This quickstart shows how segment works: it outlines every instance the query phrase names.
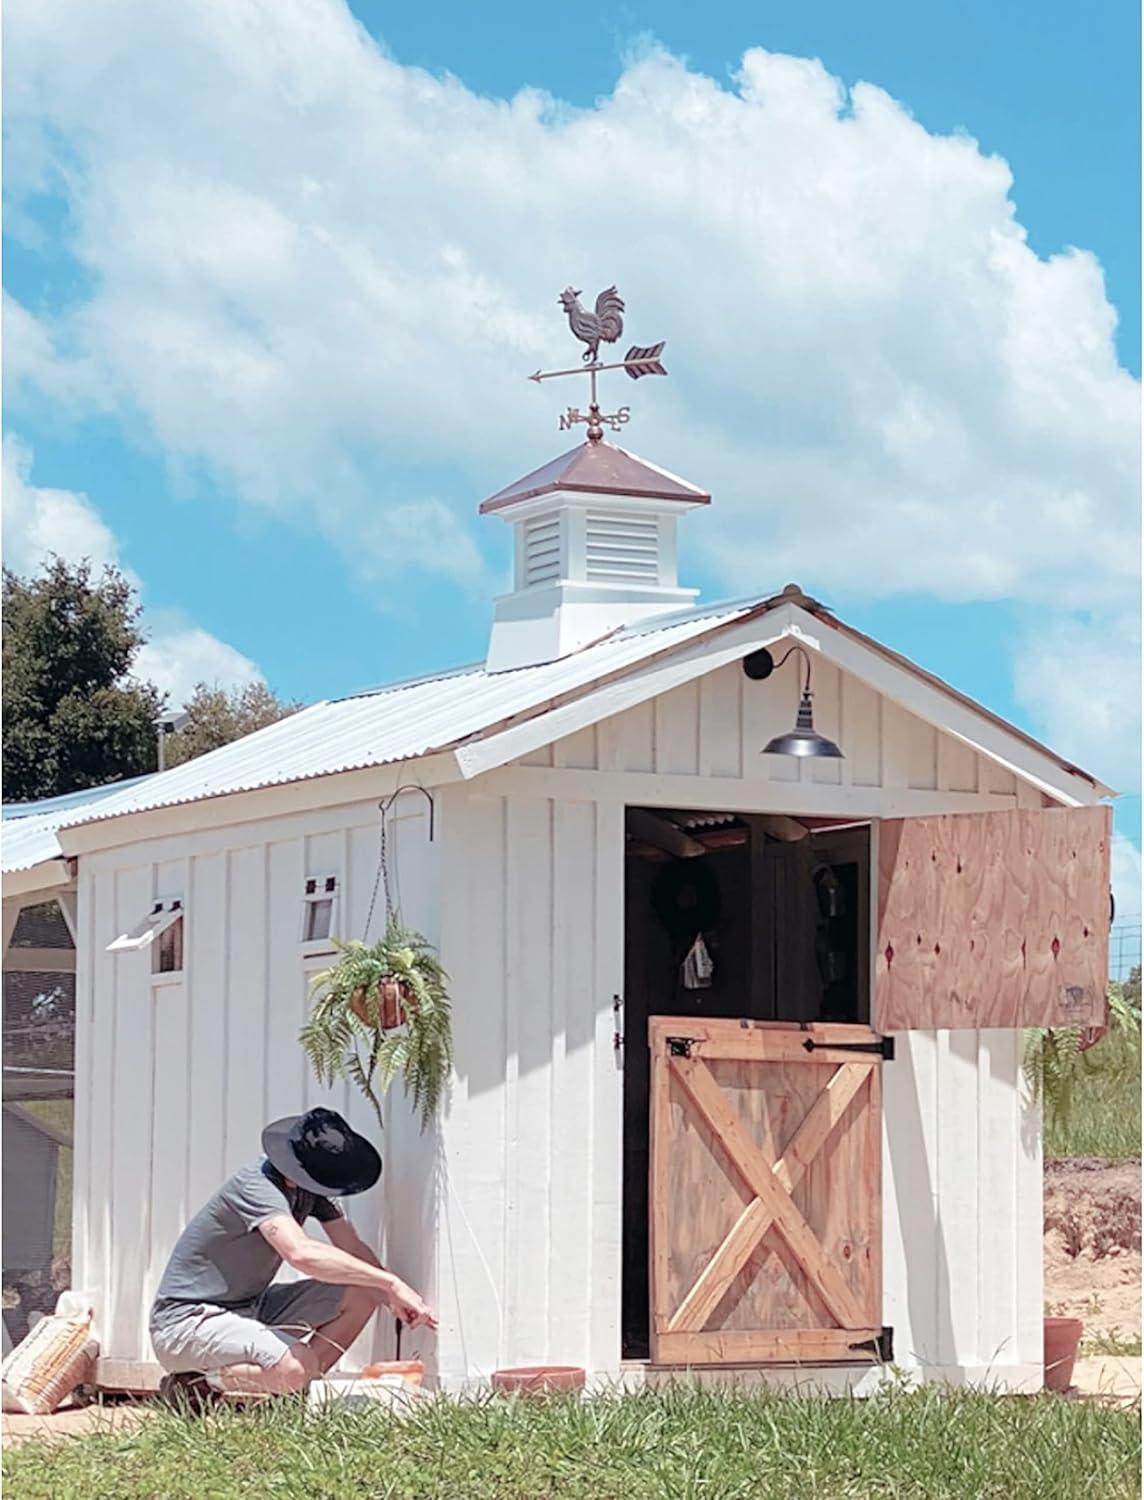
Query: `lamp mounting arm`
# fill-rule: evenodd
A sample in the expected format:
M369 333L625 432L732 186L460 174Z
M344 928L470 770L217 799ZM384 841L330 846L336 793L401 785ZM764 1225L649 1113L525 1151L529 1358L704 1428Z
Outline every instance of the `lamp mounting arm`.
M806 672L803 694L807 696L811 695L811 658L809 652L799 642L791 645L785 653L775 664L775 670L782 666L794 653L800 655L804 663Z

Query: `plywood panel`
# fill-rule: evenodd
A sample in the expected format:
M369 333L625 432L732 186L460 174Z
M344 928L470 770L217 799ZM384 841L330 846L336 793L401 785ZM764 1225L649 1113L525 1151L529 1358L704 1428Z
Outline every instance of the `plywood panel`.
M879 845L879 933L877 947L878 1016L882 1030L1079 1024L1094 1025L1103 1017L1107 977L1110 814L1106 807L1004 812L889 821L882 823Z

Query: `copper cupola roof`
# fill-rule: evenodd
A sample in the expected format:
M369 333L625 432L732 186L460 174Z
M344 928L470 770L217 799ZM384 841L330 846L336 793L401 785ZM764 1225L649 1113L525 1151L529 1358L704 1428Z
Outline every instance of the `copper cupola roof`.
M480 507L480 514L488 514L551 492L564 492L619 496L683 502L690 506L710 503L711 495L679 477L617 446L602 440L589 440L521 478L484 501Z

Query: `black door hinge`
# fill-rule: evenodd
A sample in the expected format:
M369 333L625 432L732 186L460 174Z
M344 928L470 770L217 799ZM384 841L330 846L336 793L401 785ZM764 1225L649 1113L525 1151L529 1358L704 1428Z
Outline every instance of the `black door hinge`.
M817 1042L808 1038L803 1044L804 1049L808 1051L818 1050L847 1051L881 1055L887 1061L894 1060L895 1053L893 1037L883 1037L874 1042L862 1043L838 1043L821 1041Z
M667 1043L670 1056L691 1058L692 1038L668 1037Z
M850 1351L868 1353L875 1356L881 1364L890 1364L893 1360L893 1328L884 1326L879 1335L872 1339L848 1345Z

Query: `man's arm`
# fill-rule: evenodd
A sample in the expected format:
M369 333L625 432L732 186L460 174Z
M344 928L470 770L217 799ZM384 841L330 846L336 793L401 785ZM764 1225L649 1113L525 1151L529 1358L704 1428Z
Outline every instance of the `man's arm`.
M410 1327L427 1326L434 1329L438 1324L432 1311L419 1295L393 1274L385 1270L352 1229L369 1260L334 1244L325 1245L313 1239L287 1214L271 1216L259 1224L258 1229L284 1261L302 1274L318 1281L342 1286L363 1287L376 1293ZM327 1232L336 1221L330 1221Z
M336 1218L322 1222L322 1228L333 1246L354 1257L380 1269L384 1268L374 1252L360 1236L348 1217L343 1215Z

